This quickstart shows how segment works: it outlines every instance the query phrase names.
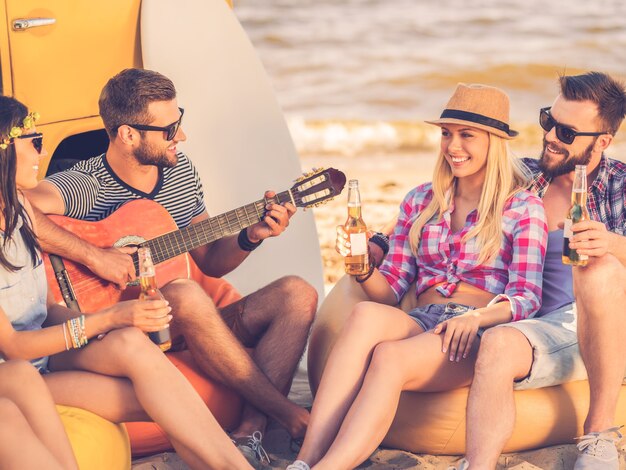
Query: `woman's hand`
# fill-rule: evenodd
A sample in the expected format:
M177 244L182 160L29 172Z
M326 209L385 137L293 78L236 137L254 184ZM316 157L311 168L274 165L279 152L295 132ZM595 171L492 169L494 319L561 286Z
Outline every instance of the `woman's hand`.
M350 247L349 236L343 225L338 225L336 228L336 235L337 233L336 240L335 249L341 256L345 257L350 255Z
M336 228L336 240L335 249L342 257L350 256L351 252L350 236L343 225L338 225ZM369 250L374 247L377 253L380 252L380 255L376 257L376 261L381 261L383 257L382 254L382 250L377 245L371 244L367 246ZM371 231L367 231L366 235L368 241L374 233Z
M113 325L113 329L118 328L133 326L138 328L145 332L153 332L158 331L166 327L172 319L171 308L166 300L130 300L120 302L100 312L110 317Z
M478 331L480 327L480 314L478 309L468 311L462 314L444 321L434 328L433 333L438 334L445 333L442 342L442 351L444 354L449 350L449 360L458 362L463 358L467 358L471 350L472 345L477 336Z

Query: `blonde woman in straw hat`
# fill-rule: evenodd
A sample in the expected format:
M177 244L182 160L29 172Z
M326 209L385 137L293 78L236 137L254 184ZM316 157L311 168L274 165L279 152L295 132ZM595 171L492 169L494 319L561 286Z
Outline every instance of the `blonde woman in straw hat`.
M499 324L526 318L539 308L547 231L541 200L526 190L528 180L515 158L509 153L507 141L518 134L509 128L509 99L501 90L488 86L459 84L439 119L427 122L441 127L441 147L432 182L415 187L403 200L391 240L389 253L378 269L373 262L367 275L355 277L372 301L359 303L353 310L330 355L313 406L307 434L297 460L288 469L352 469L368 457L383 439L393 419L401 392L405 390L436 392L469 385L472 379L479 336L484 329ZM395 307L412 284L416 285L415 308L408 314ZM338 230L337 249L344 257L350 250L344 231Z

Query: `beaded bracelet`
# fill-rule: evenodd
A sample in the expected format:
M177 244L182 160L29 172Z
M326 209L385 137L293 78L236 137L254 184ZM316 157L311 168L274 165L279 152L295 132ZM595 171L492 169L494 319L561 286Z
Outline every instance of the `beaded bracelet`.
M383 257L386 256L389 250L389 240L388 236L381 232L377 232L368 240L378 246L383 252Z
M81 316L69 319L66 323L73 349L79 349L83 347L88 344L88 340L85 329L85 318L83 314Z
M363 278L359 279L359 275L355 276L355 279L357 283L363 283L367 281L372 275L374 271L377 264L376 261L375 257L373 257L370 253L369 257L370 261L369 265L369 269L367 273L365 274Z
M260 246L263 240L259 240L258 242L254 243L249 240L247 233L247 228L240 231L238 238L238 244L241 250L245 251L250 252L254 250Z

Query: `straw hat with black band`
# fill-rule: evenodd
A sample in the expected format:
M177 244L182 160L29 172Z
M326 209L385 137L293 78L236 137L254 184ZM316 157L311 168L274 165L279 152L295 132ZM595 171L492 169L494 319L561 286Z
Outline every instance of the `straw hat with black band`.
M459 82L454 93L447 104L439 119L425 122L441 126L445 124L465 124L492 133L505 139L511 139L518 135L517 131L510 129L509 124L509 97L501 90L494 87L476 84L467 85Z

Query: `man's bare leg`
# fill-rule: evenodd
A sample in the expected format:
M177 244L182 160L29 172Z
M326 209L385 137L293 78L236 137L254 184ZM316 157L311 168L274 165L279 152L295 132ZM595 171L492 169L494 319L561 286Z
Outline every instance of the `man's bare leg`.
M591 258L587 267L573 269L573 275L578 311L578 334L581 355L587 369L590 388L590 409L584 425L585 433L604 431L613 426L618 398L626 366L626 331L624 327L626 299L626 269L617 259L610 255L606 255L600 258Z
M471 470L494 469L501 453L514 428L516 412L513 389L514 381L526 377L531 369L533 357L532 348L526 337L517 329L505 327L490 328L483 334L475 367L474 379L470 388L467 407L466 451Z
M299 278L290 276L278 280L250 295L246 299L242 325L248 335L259 339L252 354L254 361L271 382L283 395L287 396L299 362L303 354L317 305L317 295L314 289ZM241 424L233 433L234 437L250 435L257 430L264 432L267 417L250 404L246 404ZM302 408L297 408L290 432L293 437L303 437L308 423L309 412Z
M227 325L211 300L200 286L191 281L183 280L174 281L163 288L163 292L173 309L172 333L183 335L196 362L207 375L227 385L242 395L252 407L275 419L295 437L303 436L308 419L308 412L290 401L285 396L304 347L317 302L316 290L297 277L286 277L253 294L257 300L246 299L245 313L242 318L244 327L252 336L263 335L258 341L254 355L259 362L255 362ZM250 408L245 411L243 426L264 426L265 418Z

